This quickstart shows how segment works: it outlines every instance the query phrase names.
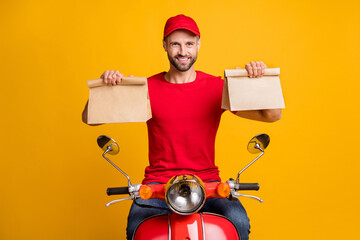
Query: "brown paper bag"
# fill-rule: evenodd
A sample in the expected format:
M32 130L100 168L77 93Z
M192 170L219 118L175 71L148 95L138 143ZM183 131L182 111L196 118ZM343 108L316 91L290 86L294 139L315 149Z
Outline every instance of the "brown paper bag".
M143 77L126 77L122 79L121 84L113 86L109 86L104 83L102 79L88 80L88 87L90 88L88 108L88 124L111 123L138 122L145 122L151 118L151 111L147 85L147 78Z
M224 83L222 101L222 108L233 111L248 110L270 109L279 108L285 108L283 96L279 78L280 68L267 68L263 77L259 78L249 78L246 69L226 69L224 75Z

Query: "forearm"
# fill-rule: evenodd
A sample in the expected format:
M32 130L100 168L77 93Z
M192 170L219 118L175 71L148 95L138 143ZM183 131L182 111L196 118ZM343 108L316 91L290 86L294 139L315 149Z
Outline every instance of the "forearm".
M274 122L280 120L281 116L281 109L265 109L263 110L256 110L238 111L234 113L237 115L237 116L253 120L261 121L266 122Z

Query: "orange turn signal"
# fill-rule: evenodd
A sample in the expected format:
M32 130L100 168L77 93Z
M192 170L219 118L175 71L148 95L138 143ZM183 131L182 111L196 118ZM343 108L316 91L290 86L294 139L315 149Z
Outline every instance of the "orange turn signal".
M153 193L152 189L150 189L152 188L146 185L142 185L139 190L139 196L143 199L145 200L150 199Z
M218 195L224 198L225 198L230 194L231 190L229 185L227 184L229 183L220 183L217 187L217 191Z

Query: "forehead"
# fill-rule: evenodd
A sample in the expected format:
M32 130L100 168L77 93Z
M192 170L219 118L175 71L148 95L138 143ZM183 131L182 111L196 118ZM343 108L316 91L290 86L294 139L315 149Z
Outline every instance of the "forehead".
M167 38L170 41L196 41L196 35L191 32L187 30L185 30L179 29L181 30L177 30L171 33Z

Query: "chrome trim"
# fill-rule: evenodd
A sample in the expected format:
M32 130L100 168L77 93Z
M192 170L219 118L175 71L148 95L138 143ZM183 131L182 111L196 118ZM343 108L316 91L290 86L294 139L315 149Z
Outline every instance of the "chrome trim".
M256 161L264 154L264 152L260 147L256 147L262 151L263 152L259 155L252 161L239 172L237 176L236 183L239 183L239 178L241 173L243 172L249 167Z
M130 193L137 192L138 192L140 188L142 185L143 184L130 184L128 188Z
M121 201L128 200L134 200L134 195L131 195L131 196L121 199L114 200L106 204L105 206L108 207L111 205Z
M206 199L206 191L203 183L200 178L199 178L195 175L191 175L194 177L200 181L201 182L197 182L194 180L190 179L190 180L186 178L188 176L186 175L178 175L180 176L176 176L170 180L169 181L167 184L168 186L165 193L165 201L167 205L171 211L180 215L190 215L196 213L204 206ZM200 205L188 212L184 212L177 209L173 206L169 200L169 192L171 188L177 184L181 183L184 184L188 184L188 182L193 182L197 184L200 187L201 191L202 203L201 201ZM184 180L179 180L179 182L171 182L170 186L169 183L169 182L173 180L173 179L178 180L174 178L176 177L180 177L183 176L184 178Z
M255 196L243 194L241 194L237 192L233 191L232 195L236 197L246 197L251 198L257 200L261 203L263 202L263 199L260 198Z
M205 233L205 225L203 217L203 215L204 214L200 213L201 218L201 222L203 235L203 240L206 240Z
M105 156L109 151L112 151L111 144L103 154L104 155L102 155L104 159L105 159L114 167L127 178L128 182L128 186L132 185L131 184L131 182L129 176L124 172L116 165L110 160Z
M171 216L172 215L168 214L168 230L169 236L168 234L169 238L167 239L171 240Z

